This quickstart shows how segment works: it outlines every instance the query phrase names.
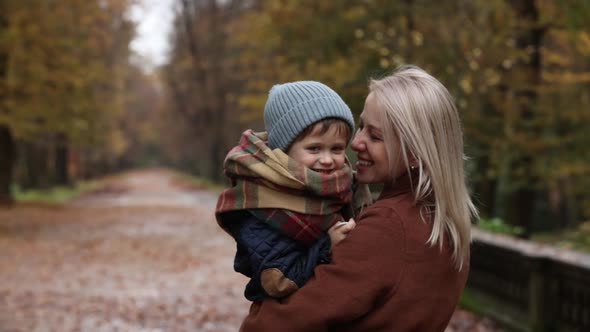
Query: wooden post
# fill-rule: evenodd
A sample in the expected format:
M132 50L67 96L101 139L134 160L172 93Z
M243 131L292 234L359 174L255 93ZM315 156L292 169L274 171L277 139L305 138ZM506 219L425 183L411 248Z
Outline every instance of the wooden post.
M557 300L555 296L555 284L551 275L551 261L546 258L531 258L530 282L529 287L529 318L531 326L531 331L547 332L554 331L554 320L552 316L555 312L553 303Z

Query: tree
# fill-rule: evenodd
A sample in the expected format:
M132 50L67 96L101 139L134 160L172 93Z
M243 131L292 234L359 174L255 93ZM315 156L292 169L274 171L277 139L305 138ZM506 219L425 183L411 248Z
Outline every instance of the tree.
M173 99L173 111L190 125L189 145L186 158L196 164L193 168L196 172L216 180L221 180L223 158L229 146L227 137L233 121L228 112L233 106L229 91L233 91L238 83L232 77L233 55L228 48L227 40L228 36L227 26L240 12L244 4L239 1L230 1L222 4L214 0L196 1L182 0L175 21L172 47L171 64L165 68L167 86Z
M124 16L129 3L125 0L89 1L67 0L57 2L36 0L27 2L11 1L2 2L4 7L1 13L3 27L0 31L0 47L4 71L0 79L1 92L0 126L4 127L3 146L10 141L28 146L24 151L35 152L22 154L20 158L29 159L30 173L55 182L68 183L68 157L70 147L88 146L107 137L112 118L122 110L122 84L129 53L128 46L132 33L132 26ZM7 165L14 161L2 158L2 178L11 178ZM16 150L14 146L9 151Z
M0 160L0 205L7 205L11 204L13 200L11 194L11 185L16 149L11 128L0 120L0 155L4 156ZM5 116L7 104L6 101L6 86L5 82L7 77L8 67L8 54L9 50L4 40L8 30L9 2L0 2L0 119Z
M235 125L261 127L262 112L268 91L276 83L305 79L320 80L341 93L356 115L362 110L368 78L385 74L403 63L414 63L424 68L442 81L455 97L464 122L467 153L472 157L467 163L475 195L484 217L500 217L513 224L524 227L525 236L536 230L571 225L590 216L590 198L588 140L589 67L590 41L587 24L590 20L590 4L583 0L484 0L441 2L418 0L397 1L373 0L362 1L254 0L241 3L237 12L224 22L223 53L213 52L208 38L216 36L210 6L206 1L184 1L184 8L192 8L193 14L178 20L174 51L167 77L168 87L174 97L171 101L191 119L191 125L202 139L196 142L219 150L219 144L207 137L213 128L232 136ZM233 79L215 83L226 102L217 104L225 109L215 119L213 109L202 102L209 96L206 82L212 82L210 69L223 63L230 71L216 70ZM554 222L563 215L568 215L565 222Z

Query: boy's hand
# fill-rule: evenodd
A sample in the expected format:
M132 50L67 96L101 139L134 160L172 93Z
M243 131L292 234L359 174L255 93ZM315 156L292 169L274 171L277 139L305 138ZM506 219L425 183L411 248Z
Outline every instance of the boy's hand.
M328 231L330 237L331 243L331 248L332 248L341 241L347 237L349 232L354 229L356 225L355 220L351 218L348 222L341 221L333 225Z

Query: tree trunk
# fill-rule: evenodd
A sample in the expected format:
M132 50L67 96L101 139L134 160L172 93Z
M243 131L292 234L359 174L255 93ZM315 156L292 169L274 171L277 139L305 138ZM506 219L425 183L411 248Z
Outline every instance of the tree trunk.
M26 170L24 174L22 185L24 189L31 189L48 188L50 185L50 176L48 164L48 153L47 148L31 142L27 142L25 145L25 152L23 156L25 162Z
M541 81L541 58L540 47L545 30L539 26L539 13L534 0L508 0L516 14L518 22L514 34L517 47L529 54L528 59L516 61L513 70L514 80L521 84L513 91L514 99L517 103L515 111L519 114L518 122L514 124L513 129L518 132L526 132L532 135L536 135L535 120L535 114L538 110L538 95L537 88ZM514 160L510 167L514 170L526 170L526 174L520 176L526 177L525 185L519 187L508 200L509 204L507 218L510 223L522 227L524 231L523 237L528 238L533 230L533 215L536 197L536 191L534 187L539 178L534 173L534 157L533 152L522 149L521 156Z
M215 181L221 180L223 173L223 159L227 151L226 141L225 137L228 133L227 127L230 120L226 119L227 100L226 96L229 82L225 73L226 69L223 62L227 59L227 36L224 30L226 25L224 8L221 8L217 1L209 0L199 3L200 6L192 6L188 0L182 0L183 21L187 38L187 45L193 66L194 78L193 84L201 89L206 97L198 107L196 114L191 117L197 129L200 124L206 123L207 127L201 134L205 133L202 143L207 146L209 158L205 163L199 160L198 165L209 178ZM207 35L198 35L199 27L199 18L206 27ZM208 66L203 65L203 58L208 58ZM236 4L232 2L230 6Z
M562 199L562 209L565 220L566 227L573 229L577 227L580 219L578 202L574 193L574 182L575 180L571 177L567 177L561 181L561 189L563 193L564 199Z
M4 124L0 124L0 205L8 205L13 203L13 198L11 192L11 187L14 164L16 153L15 143L9 126ZM8 54L5 52L0 52L0 105L2 105L6 96L4 95L3 90L4 81L6 77L8 68L7 67ZM0 0L0 33L8 26L6 10L7 8L7 4ZM1 108L0 113L3 111Z
M485 218L489 218L494 216L495 207L496 203L496 197L497 181L493 179L483 176L481 180L478 180L476 193L477 191L478 200L482 203L477 207L479 207L480 215ZM488 171L489 167L489 157L485 156L484 158L483 156L479 158L477 167L480 172L484 174Z
M414 0L405 0L405 10L407 22L405 34L406 34L406 39L407 45L406 43L405 58L405 62L410 63L414 61L413 57L414 39L413 32L415 28L414 15Z
M68 147L68 142L67 137L63 134L57 134L57 142L55 154L55 159L56 185L69 185L70 181L68 169L68 158L69 154Z
M0 158L0 205L9 205L13 203L13 198L11 192L11 187L14 163L16 153L15 144L9 127L0 125L0 154L3 158Z

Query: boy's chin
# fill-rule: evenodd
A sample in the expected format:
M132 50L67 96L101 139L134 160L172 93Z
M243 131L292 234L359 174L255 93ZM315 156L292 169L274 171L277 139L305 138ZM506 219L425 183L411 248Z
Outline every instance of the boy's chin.
M322 174L328 175L333 173L337 170L313 170L316 172Z

